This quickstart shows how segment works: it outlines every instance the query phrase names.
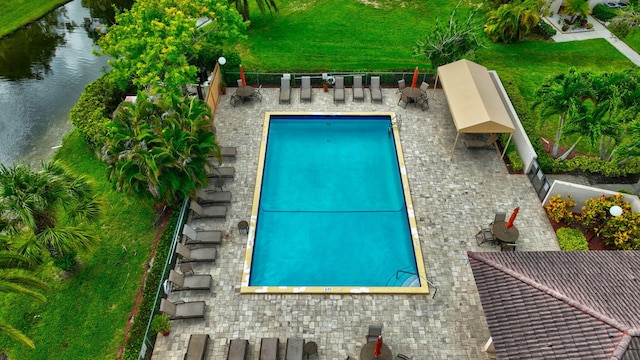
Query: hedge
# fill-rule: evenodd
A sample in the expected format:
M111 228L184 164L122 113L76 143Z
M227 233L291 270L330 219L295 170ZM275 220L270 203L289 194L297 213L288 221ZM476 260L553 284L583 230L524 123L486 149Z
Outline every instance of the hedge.
M559 246L561 250L566 251L589 250L587 241L583 233L577 229L567 228L559 228L556 233Z

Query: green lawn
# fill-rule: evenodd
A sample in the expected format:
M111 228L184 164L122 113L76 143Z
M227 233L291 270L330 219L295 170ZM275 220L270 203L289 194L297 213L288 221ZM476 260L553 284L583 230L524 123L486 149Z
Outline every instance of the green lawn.
M149 259L153 242L155 213L150 206L130 196L113 191L110 183L106 181L106 166L94 158L93 154L87 150L77 134L73 133L64 141L64 145L56 155L75 171L89 176L94 182L100 193L104 194L105 204L102 221L93 229L101 240L89 253L81 256L81 265L78 271L68 279L54 279L58 274L49 266L41 274L52 287L43 294L47 297L47 303L39 303L20 297L3 295L0 299L0 317L21 330L35 342L36 349L32 350L15 342L4 336L0 336L0 348L7 352L11 360L56 359L64 360L77 359L97 359L114 360L117 349L122 345L127 317L133 307L141 279Z
M14 31L24 25L41 17L62 4L69 2L71 0L5 0L2 4L2 11L0 11L0 38Z
M640 29L634 29L625 37L624 42L632 48L637 52L640 53Z

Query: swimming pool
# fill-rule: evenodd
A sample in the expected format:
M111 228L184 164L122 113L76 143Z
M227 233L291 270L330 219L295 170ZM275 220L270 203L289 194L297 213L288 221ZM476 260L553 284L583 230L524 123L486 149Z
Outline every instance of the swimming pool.
M380 293L424 293L428 290L397 127L393 123L394 113L343 113L339 114L267 113L265 119L241 292Z

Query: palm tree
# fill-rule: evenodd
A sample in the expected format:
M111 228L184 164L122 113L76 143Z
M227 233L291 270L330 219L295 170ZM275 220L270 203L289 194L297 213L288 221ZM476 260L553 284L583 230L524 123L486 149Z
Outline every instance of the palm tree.
M250 20L249 7L248 0L229 0L229 4L234 4L238 12L242 15L244 21ZM278 12L277 4L276 4L275 0L256 0L256 4L262 14L265 14L266 10L269 10L270 13L273 14L273 12Z
M538 109L541 117L541 124L545 121L552 115L559 114L559 119L554 140L554 145L552 153L552 158L557 158L558 154L559 142L561 141L563 129L570 109L578 103L584 100L585 96L589 96L591 92L589 84L589 73L585 72L577 72L576 68L571 68L568 73L557 75L546 80L536 93L536 100L532 106Z
M536 0L527 0L520 3L507 3L500 6L497 10L493 10L489 12L485 28L486 34L495 42L511 43L522 40L540 22L540 7Z
M589 12L589 2L584 0L565 0L563 4L565 10L571 17L569 23L572 24L579 18L587 19L586 18Z
M139 93L135 105L125 102L118 109L110 127L112 135L103 149L103 159L108 163L109 179L115 182L119 190L142 196L151 195L161 205L172 205L177 200L194 194L196 190L208 183L206 168L208 164L207 157L214 156L221 160L220 149L215 140L215 135L212 130L211 110L206 103L197 99L181 98L172 98L167 101L162 99L154 100L144 93Z
M83 225L98 220L101 202L94 192L87 178L80 176L73 176L58 162L42 163L42 170L35 171L23 164L14 164L11 168L0 164L0 216L2 227L0 231L8 237L8 247L36 262L41 262L46 256L47 252L55 258L81 250L87 249L96 239L85 230Z
M33 264L27 258L15 253L4 251L0 251L0 292L24 295L28 296L39 301L46 301L45 297L36 290L43 290L47 289L47 285L32 274L29 270ZM11 338L24 344L31 348L35 348L33 341L20 331L0 319L0 331Z
M618 138L619 132L619 124L612 120L610 101L605 101L598 103L592 100L574 104L571 110L572 115L566 125L565 134L578 134L580 135L574 143L558 160L565 160L575 148L583 137L587 138L592 146L593 146L606 136Z

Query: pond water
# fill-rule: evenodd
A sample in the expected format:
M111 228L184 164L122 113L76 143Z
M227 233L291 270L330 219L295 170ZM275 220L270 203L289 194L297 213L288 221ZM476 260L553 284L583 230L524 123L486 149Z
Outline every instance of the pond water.
M104 28L104 24L113 23L114 13L112 5L122 8L130 7L134 0L74 0L48 14L41 19L0 40L0 163L10 165L19 160L33 164L49 158L53 153L55 147L61 144L62 137L72 129L69 119L69 111L79 97L85 85L99 77L107 67L107 58L94 55L94 40L97 36L97 29Z

